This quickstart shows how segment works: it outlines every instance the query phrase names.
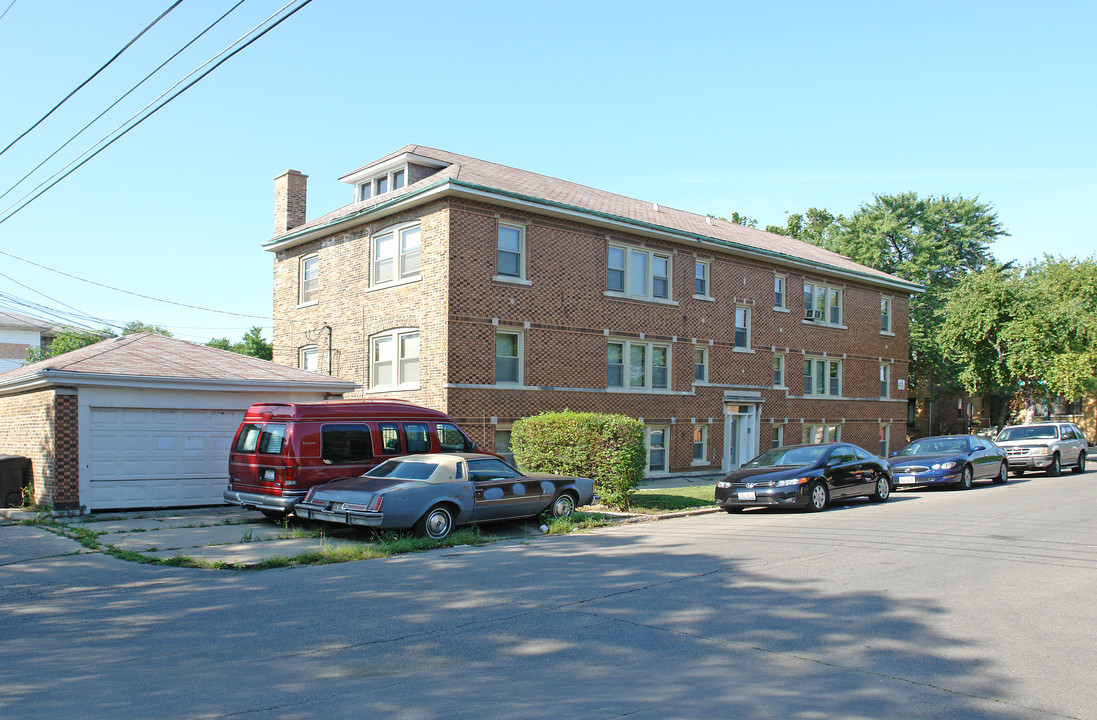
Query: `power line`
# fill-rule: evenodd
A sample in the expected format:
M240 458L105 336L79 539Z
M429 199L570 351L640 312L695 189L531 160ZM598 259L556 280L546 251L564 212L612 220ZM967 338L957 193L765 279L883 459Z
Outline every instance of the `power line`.
M85 125L31 170L0 195L0 198L6 197L33 174L82 134L92 125L173 60L177 57L240 6L246 0L239 0L237 3L153 70Z
M85 164L108 147L203 79L225 62L276 27L312 1L306 0L228 54L224 54L267 22L292 4L292 0L194 71L186 76L155 100L88 149L78 158L83 157L78 163L74 160L7 208L3 211L8 213L0 219L0 224L6 221ZM152 109L127 127L125 126L163 98L201 68L209 64L220 55L224 56L177 92ZM90 150L116 132L119 133L89 155ZM74 162L76 164L65 172Z
M44 121L63 104L111 64L135 42L164 17L179 5L183 0L177 0L173 4L132 39L109 60L67 95L41 118L0 151L1 156L10 148Z
M0 19L1 21L6 14L7 14L17 1L18 0L12 0L12 1L8 6L3 12L4 13L0 13Z

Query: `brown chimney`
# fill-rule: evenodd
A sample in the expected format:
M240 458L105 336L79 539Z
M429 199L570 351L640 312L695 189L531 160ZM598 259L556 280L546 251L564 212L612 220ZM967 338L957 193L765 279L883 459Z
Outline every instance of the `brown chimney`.
M306 219L307 176L295 170L287 170L275 179L275 235L279 235L305 223Z

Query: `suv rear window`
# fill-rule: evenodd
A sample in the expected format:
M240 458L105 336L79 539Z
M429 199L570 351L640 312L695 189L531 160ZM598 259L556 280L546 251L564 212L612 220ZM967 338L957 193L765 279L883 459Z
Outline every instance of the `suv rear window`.
M369 461L373 459L372 444L372 435L368 425L354 424L346 425L324 425L321 429L321 460L327 464L354 463Z

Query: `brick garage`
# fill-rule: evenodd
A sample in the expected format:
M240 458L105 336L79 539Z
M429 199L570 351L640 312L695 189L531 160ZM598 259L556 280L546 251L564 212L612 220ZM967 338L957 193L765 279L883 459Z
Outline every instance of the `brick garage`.
M359 396L390 395L443 410L462 424L479 443L491 448L515 419L560 408L620 413L642 419L648 429L651 474L709 473L728 469L773 444L839 438L877 451L902 441L905 432L909 294L920 290L910 283L797 240L436 149L410 146L340 178L355 188L355 202L306 223L304 175L285 175L276 180L276 235L265 247L274 253L275 361L297 366L302 348L316 346L321 368L360 382ZM500 380L496 342L520 346L518 379ZM379 382L371 373L399 362L414 360L414 382ZM415 336L414 357L392 356L386 332L395 340ZM314 258L315 286L302 296L303 258ZM625 382L613 381L613 356L625 352ZM397 242L409 227L418 245ZM702 373L694 370L696 351L702 350Z
M63 512L87 510L220 504L227 479L228 447L242 414L251 403L261 401L317 401L339 396L354 389L356 384L154 334L138 334L113 339L0 374L0 453L30 458L35 502Z

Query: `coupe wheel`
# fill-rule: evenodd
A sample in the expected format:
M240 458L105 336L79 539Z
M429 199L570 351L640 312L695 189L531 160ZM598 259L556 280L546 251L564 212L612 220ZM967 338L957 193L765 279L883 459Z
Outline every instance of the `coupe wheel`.
M1054 454L1051 465L1047 467L1046 474L1050 477L1057 477L1061 475L1061 466L1059 454Z
M828 492L824 484L820 482L816 482L811 487L809 491L809 501L806 507L807 512L817 512L823 510L826 506L828 502Z
M1086 454L1084 451L1079 454L1078 464L1073 468L1073 473L1079 474L1085 472Z
M956 489L963 490L969 490L972 486L972 470L970 466L965 465L962 470L960 479L956 485Z
M868 496L872 502L884 502L890 497L891 489L891 484L889 478L885 475L881 474L876 479L874 492Z
M557 496L553 501L551 508L551 515L555 518L562 518L570 516L574 511L576 507L576 499L571 493L565 492Z
M414 526L414 533L420 537L428 538L438 541L444 540L451 533L454 523L452 513L448 507L439 503L426 512Z
M999 473L993 479L994 484L1005 484L1008 480L1008 464L1004 462L1001 465Z

